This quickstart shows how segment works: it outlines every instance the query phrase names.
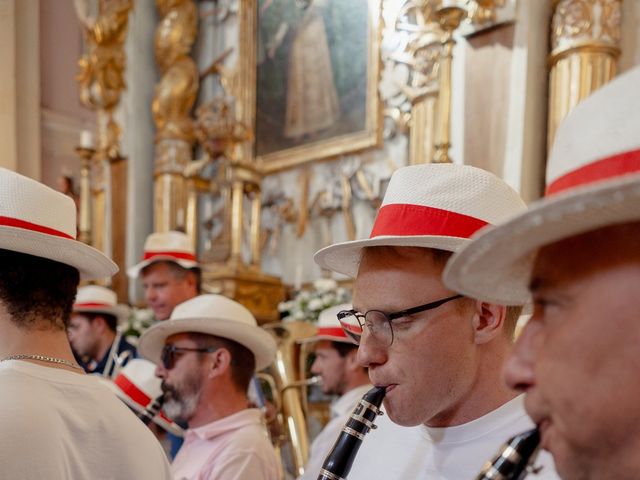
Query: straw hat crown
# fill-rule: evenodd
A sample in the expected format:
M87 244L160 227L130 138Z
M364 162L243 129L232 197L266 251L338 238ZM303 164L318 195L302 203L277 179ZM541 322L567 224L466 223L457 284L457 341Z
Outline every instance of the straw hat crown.
M140 339L139 348L141 355L157 364L160 363L160 354L167 338L175 334L190 332L208 334L232 340L246 347L255 355L256 369L260 370L268 366L275 357L277 347L274 338L266 331L258 326L255 318L250 311L240 304L221 295L205 294L193 298L175 307L169 320L158 323L145 332Z
M127 318L129 311L128 307L118 303L116 293L110 289L97 285L88 285L79 288L77 293L75 302L73 308L73 312L86 313L104 313L114 315L121 322Z
M141 270L153 263L160 261L171 261L187 269L199 267L197 260L194 246L190 237L183 232L174 231L158 232L150 234L145 241L142 261L127 270L128 277L137 278Z
M78 270L82 279L96 279L110 277L118 271L117 265L99 251L76 240L76 206L71 198L36 181L4 168L0 168L0 248L45 258L72 266Z
M325 248L316 253L314 259L321 267L352 277L356 276L363 248L374 246L406 246L432 248L455 252L468 242L471 236L481 228L499 223L524 210L526 206L518 194L503 181L491 173L475 167L450 164L427 164L400 168L393 174L377 216L369 239L340 243Z

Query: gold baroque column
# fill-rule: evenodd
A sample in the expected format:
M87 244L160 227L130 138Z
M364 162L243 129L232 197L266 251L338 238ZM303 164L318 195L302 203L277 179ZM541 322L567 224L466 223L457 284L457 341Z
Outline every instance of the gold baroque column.
M156 88L152 105L153 118L157 128L154 178L154 231L164 231L185 227L187 203L187 181L184 175L185 168L192 159L192 146L194 141L193 124L190 114L196 99L199 85L199 74L195 62L189 55L197 33L197 9L193 0L156 0L156 4L161 17L155 36L155 55L161 74L161 78Z
M551 34L552 52L550 56L550 80L548 132L548 145L551 146L559 123L576 104L615 76L617 68L617 60L620 53L620 33L622 0L554 0L554 9Z

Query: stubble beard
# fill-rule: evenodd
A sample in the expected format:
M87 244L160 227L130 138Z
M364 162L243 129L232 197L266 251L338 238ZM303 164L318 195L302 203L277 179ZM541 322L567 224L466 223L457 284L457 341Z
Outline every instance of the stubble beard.
M194 415L198 406L202 390L202 384L194 377L186 377L182 383L177 385L168 385L163 380L162 387L165 400L163 406L164 413L170 418L174 420L188 422Z

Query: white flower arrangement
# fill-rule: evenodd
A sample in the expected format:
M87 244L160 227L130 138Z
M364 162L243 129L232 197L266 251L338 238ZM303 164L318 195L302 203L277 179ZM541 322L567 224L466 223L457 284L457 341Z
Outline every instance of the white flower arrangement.
M283 322L299 320L302 321L317 322L320 312L327 308L350 301L350 293L347 289L338 286L334 279L320 278L313 282L313 290L300 290L293 299L288 301L279 303L278 308L279 312L287 314L282 319Z
M124 337L132 344L137 344L137 340L149 327L155 323L154 315L152 310L147 308L130 308L130 313L128 318L121 324L118 327Z

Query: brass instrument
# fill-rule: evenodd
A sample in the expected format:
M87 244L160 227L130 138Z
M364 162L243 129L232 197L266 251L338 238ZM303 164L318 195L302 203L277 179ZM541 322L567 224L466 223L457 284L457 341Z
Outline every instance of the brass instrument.
M534 428L511 438L505 443L494 459L485 465L475 480L522 480L529 472L531 463L535 454L537 453L540 440L540 435L538 429Z
M304 467L308 459L309 449L309 439L306 420L306 391L304 387L319 382L318 378L305 379L306 361L306 355L301 354L300 340L315 335L316 328L313 324L297 321L293 322L267 324L262 326L273 335L277 343L278 347L275 361L271 368L272 381L267 379L272 391L279 421L284 428L284 436L290 439L294 472L291 473L296 477L304 473ZM283 438L278 438L276 442L276 449L280 449ZM264 375L259 376L264 379Z

